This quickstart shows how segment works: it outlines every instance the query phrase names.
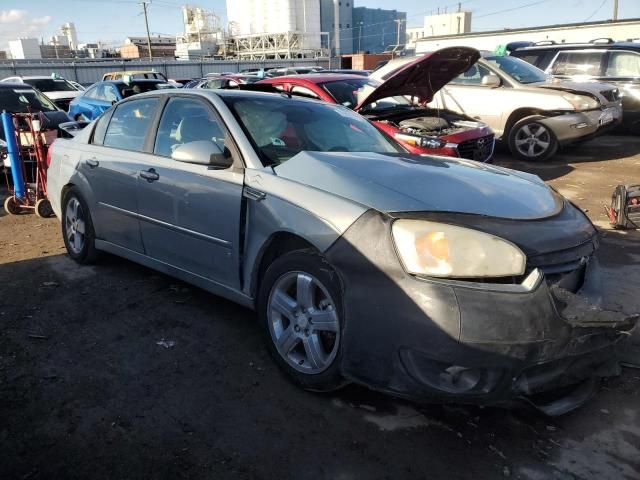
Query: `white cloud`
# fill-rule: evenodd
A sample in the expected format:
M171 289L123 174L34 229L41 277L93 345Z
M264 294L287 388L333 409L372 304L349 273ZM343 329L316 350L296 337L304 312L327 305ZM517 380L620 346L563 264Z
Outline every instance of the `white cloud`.
M29 12L25 10L13 9L8 10L0 10L0 50L6 50L8 46L8 42L22 37L33 37L37 38L46 37L47 30L52 18L51 16L31 16Z
M28 12L24 10L12 9L6 11L4 10L0 11L0 24L11 24L15 23L22 22L26 16Z

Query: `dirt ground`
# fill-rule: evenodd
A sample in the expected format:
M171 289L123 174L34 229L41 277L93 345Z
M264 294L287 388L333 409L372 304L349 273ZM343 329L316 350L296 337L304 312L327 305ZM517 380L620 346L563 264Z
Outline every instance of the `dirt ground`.
M148 269L109 255L95 267L78 267L65 254L58 221L29 215L10 217L0 213L0 479L141 479L145 478L286 479L474 479L513 478L530 480L553 479L640 479L640 370L625 368L621 376L605 381L596 396L579 410L552 420L530 411L509 411L445 405L417 406L351 386L332 396L300 391L283 377L269 358L252 312ZM545 165L530 165L510 161L506 153L498 153L496 163L536 173L585 210L602 230L601 260L606 274L606 287L614 302L629 311L640 311L640 233L608 230L603 210L616 183L640 182L640 142L637 138L607 136L568 151Z

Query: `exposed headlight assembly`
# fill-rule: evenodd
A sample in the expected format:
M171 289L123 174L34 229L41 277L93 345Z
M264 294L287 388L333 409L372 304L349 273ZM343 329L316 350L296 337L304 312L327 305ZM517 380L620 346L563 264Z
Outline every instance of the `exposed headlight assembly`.
M572 105L575 110L579 111L590 110L595 109L600 107L600 103L595 99L591 97L582 95L569 94L565 94L561 96L566 100Z
M436 137L429 137L423 136L407 133L397 133L393 136L399 140L418 147L435 149L442 148L448 143Z
M399 256L406 270L413 274L444 278L478 278L518 276L525 272L526 256L518 247L508 241L490 234L462 227L429 221L400 219L394 222L392 228L393 239Z

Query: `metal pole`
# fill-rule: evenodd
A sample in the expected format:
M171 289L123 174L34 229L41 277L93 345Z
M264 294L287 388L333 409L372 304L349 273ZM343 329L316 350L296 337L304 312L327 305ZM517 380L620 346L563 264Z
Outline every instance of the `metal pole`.
M360 23L359 26L359 30L358 47L358 52L356 53L360 53L361 51L361 46L362 28L362 23Z
M340 29L339 24L340 26L340 4L339 0L334 0L334 30L335 52L335 56L340 57L341 52Z
M144 1L140 3L142 5L145 19L146 30L147 36L147 40L148 54L149 60L152 60L152 57L151 42L149 29L147 11L147 5L151 2Z
M614 0L613 20L614 22L618 20L618 0Z

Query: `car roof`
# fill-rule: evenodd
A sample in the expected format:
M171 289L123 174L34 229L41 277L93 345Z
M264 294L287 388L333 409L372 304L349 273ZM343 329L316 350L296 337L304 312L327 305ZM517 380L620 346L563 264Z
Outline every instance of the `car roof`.
M283 76L272 78L265 78L270 82L293 81L302 80L310 83L317 84L325 83L334 81L360 79L361 80L367 78L360 75L352 74L328 73L316 73L314 74L307 74L299 75Z
M203 97L208 97L216 96L222 98L228 97L235 98L245 98L249 99L270 98L278 97L283 99L283 101L297 102L314 104L331 105L331 104L317 101L317 100L296 96L291 96L284 93L253 91L249 90L227 89L164 89L140 93L123 100L121 103L149 96L166 95L171 95L182 96L189 95Z
M35 88L28 84L13 82L0 82L0 88L13 89L17 88L22 89L26 89L24 88L35 90L33 89Z
M640 51L640 43L634 42L610 42L612 43L598 42L594 43L588 42L590 43L546 43L542 45L534 45L517 48L515 52L544 50L585 49L583 50L592 49L632 49Z
M122 85L143 84L148 83L152 84L163 83L169 83L162 79L133 79L127 84L122 78L117 80L105 80L96 82L96 84L103 83L107 83L117 85Z

